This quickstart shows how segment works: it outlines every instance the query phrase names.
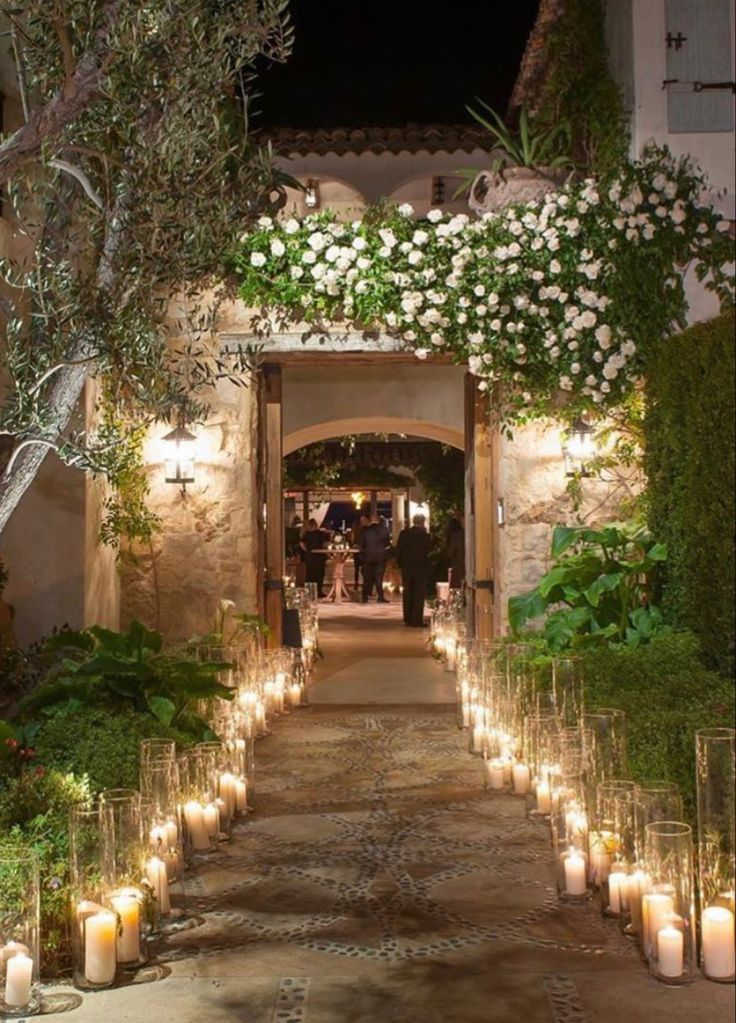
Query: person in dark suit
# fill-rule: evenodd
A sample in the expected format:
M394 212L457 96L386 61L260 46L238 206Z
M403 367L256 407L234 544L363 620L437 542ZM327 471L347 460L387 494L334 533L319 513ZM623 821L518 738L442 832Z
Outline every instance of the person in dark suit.
M450 589L462 589L465 581L465 540L464 517L461 511L455 510L448 524L446 537L445 550L449 566Z
M431 546L431 540L426 527L426 519L424 515L418 514L413 517L412 526L401 531L397 544L398 560L402 575L404 624L409 627L422 628L424 623L424 605L430 573L429 555Z
M303 535L301 543L305 552L306 568L306 581L318 584L318 598L324 598L324 584L327 555L323 553L317 553L320 549L324 549L330 538L330 534L324 530L320 529L315 519L310 519L306 530Z
M363 575L362 601L366 604L375 586L377 602L388 602L383 593L383 578L390 539L390 534L386 523L378 515L374 515L367 526L363 530L360 541Z

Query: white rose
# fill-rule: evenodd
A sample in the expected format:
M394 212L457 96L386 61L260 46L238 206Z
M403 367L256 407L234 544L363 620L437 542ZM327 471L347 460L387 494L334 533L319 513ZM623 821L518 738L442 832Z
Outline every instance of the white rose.
M420 251L415 249L408 253L408 261L410 265L415 266L421 262L423 258L423 253Z
M433 223L437 223L443 219L443 214L441 210L437 209L431 209L427 214L426 218L429 222Z
M476 332L468 335L468 344L476 346L482 344L484 341L484 336L481 332Z
M365 238L361 236L356 236L352 241L352 247L357 251L363 251L367 246L367 242Z
M481 284L479 284L474 287L474 294L478 297L484 297L486 288Z
M322 250L327 243L327 239L323 233L319 232L314 232L308 239L308 244L313 251L317 252Z
M427 242L429 238L429 234L425 231L419 229L414 232L412 240L414 245L419 246L423 245Z
M600 348L605 350L610 347L612 332L610 326L606 324L602 324L595 330L595 337Z
M397 212L402 216L407 217L411 217L414 212L414 208L408 203L404 203L400 205L399 204Z
M569 391L573 389L573 385L572 381L569 376L563 375L559 380L559 385L561 389Z
M267 229L273 228L273 221L271 217L266 215L259 217L257 222L260 227Z
M394 247L397 243L397 240L392 230L388 229L380 229L378 233L385 246L390 249Z
M687 218L687 213L682 204L677 203L670 213L670 218L674 224L678 225L683 223Z
M429 353L427 348L417 348L414 353L417 358L421 360L426 360Z
M283 228L284 232L288 235L292 235L298 232L300 225L298 221L294 218L290 218L284 223Z
M303 253L302 258L302 262L309 264L315 264L317 257L315 252L311 250L308 250Z
M364 270L368 269L371 265L371 260L365 257L359 257L356 264L359 269Z
M382 246L378 251L378 255L384 258L387 258L391 256L392 250L389 246Z
M340 254L340 250L339 246L332 245L327 248L325 255L325 259L329 262L335 262Z
M265 265L267 261L265 254L258 252L251 253L250 262L252 267L259 268Z

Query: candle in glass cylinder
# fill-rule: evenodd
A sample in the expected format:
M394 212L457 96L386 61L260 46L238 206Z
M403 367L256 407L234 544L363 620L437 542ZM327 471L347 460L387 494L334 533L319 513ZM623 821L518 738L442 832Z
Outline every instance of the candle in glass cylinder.
M171 912L171 907L168 882L168 877L165 862L158 857L153 857L146 863L146 875L153 891L158 904L159 913L162 915L167 915Z
M167 820L165 825L167 837L167 842L169 846L176 846L178 842L178 825L176 821L172 819Z
M589 837L590 866L591 878L598 887L605 882L609 876L613 855L617 847L615 835L610 831L591 831Z
M204 824L209 839L215 839L219 836L220 830L219 814L218 809L215 803L209 803L204 807L203 816Z
M190 800L184 807L184 816L191 840L193 850L204 850L210 848L210 841L207 827L205 821L203 808L199 802L195 800Z
M289 702L292 707L298 707L301 703L301 687L298 683L294 683L289 688Z
M526 795L530 787L530 771L528 766L523 763L518 763L513 766L512 772L513 786L514 793L518 795Z
M632 931L637 934L641 933L642 927L642 898L649 884L650 879L647 873L640 869L638 869L628 876L626 898L631 921Z
M489 788L498 790L503 789L505 783L506 773L506 763L501 760L485 760L486 774L487 784Z
M13 941L9 941L0 950L0 962L5 962L13 956L20 953L28 955L30 951L28 946L21 942Z
M624 870L620 868L612 871L608 876L609 906L610 912L615 915L619 915L627 906L628 875Z
M236 803L236 807L239 812L245 812L247 809L247 781L243 778L238 778L235 783Z
M672 895L664 892L653 892L644 894L641 901L642 911L642 932L644 951L648 958L656 953L656 937L659 931L667 926L668 922L674 911L674 901Z
M587 867L586 860L583 854L571 848L564 857L564 866L565 886L567 894L573 896L580 896L587 893Z
M476 723L473 728L472 733L472 752L482 752L483 744L485 729L481 723Z
M6 964L6 977L4 999L6 1005L14 1009L19 1009L27 1006L31 999L33 964L33 959L24 952L18 952L8 958Z
M152 828L150 832L150 840L151 846L154 850L165 849L169 843L168 840L168 832L165 825L157 825Z
M706 977L716 980L727 980L733 978L736 971L736 946L734 930L734 915L728 908L721 906L710 906L703 910L701 924L702 952L703 970Z
M657 965L658 971L664 978L677 978L682 975L684 966L684 933L673 925L669 924L658 930L656 937L657 945Z
M120 922L117 935L116 954L118 962L125 963L137 962L140 957L140 905L139 898L135 895L121 895L112 896L110 902L112 907L117 914Z
M117 919L114 913L104 910L87 917L84 923L84 941L85 959L84 974L87 982L93 985L104 985L112 983L115 977L116 967L116 941Z
M227 809L227 817L233 817L236 809L236 792L235 794L236 779L234 775L228 772L226 772L220 775L219 782L219 791L221 799L225 802Z
M545 780L538 780L536 787L536 805L537 811L541 814L549 814L551 810L551 792L549 783Z

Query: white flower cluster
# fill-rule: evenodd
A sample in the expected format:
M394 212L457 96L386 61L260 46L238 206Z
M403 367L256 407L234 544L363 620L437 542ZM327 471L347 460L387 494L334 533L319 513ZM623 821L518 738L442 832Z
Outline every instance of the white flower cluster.
M573 392L583 401L599 404L619 398L641 373L641 349L647 330L661 336L682 313L683 291L675 264L686 258L706 263L724 227L712 210L697 205L699 179L687 167L658 152L657 158L627 167L617 179L601 184L589 178L543 198L476 219L432 209L420 224L407 204L387 213L382 221L338 223L329 211L280 222L264 216L241 247L242 297L260 306L269 303L294 319L318 320L324 326L341 319L387 330L403 339L422 360L437 350L449 350L466 363L483 388L500 379L525 402L531 390L548 399L558 390Z

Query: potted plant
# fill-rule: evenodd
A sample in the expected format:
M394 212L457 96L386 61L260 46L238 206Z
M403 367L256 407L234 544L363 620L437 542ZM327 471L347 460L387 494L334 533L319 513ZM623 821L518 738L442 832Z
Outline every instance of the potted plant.
M552 126L535 124L529 117L525 108L521 109L518 131L511 129L500 116L482 101L477 100L490 115L493 121L469 106L468 111L494 138L494 152L498 154L490 169L474 172L468 191L469 207L478 214L495 211L518 202L528 202L539 198L562 183L575 167L570 154L570 131L566 121Z

